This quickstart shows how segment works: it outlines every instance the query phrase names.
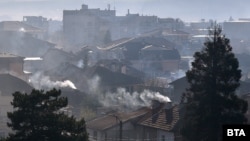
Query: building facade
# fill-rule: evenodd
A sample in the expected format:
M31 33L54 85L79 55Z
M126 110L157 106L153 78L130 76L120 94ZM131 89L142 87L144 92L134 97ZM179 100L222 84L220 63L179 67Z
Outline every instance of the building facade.
M89 9L87 5L83 4L80 10L63 10L63 29L64 35L69 44L76 46L91 45L98 45L108 43L109 41L123 38L128 37L134 37L153 30L164 27L165 28L171 28L173 29L182 27L182 21L173 19L171 18L161 19L156 16L144 16L137 14L131 14L128 9L126 16L116 16L116 11L110 9L110 5L106 10L94 9Z

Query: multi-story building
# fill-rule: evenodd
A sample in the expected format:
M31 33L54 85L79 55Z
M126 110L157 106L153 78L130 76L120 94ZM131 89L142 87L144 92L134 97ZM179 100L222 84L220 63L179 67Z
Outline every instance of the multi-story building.
M144 16L137 14L131 14L129 10L126 16L116 16L116 11L110 9L110 5L106 10L94 9L89 9L87 5L83 4L81 10L63 10L63 29L64 35L69 43L74 46L93 45L98 45L109 42L110 40L114 40L123 38L128 37L134 37L153 30L160 28L170 28L172 29L181 28L182 21L173 19L171 18L161 19L156 16Z

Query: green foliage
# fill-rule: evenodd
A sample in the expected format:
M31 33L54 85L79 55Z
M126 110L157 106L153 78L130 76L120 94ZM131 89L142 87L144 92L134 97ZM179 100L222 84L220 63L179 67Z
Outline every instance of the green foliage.
M221 35L221 27L215 26L210 32L209 36L204 44L206 48L203 48L201 52L196 52L194 55L195 60L192 64L193 68L186 73L187 79L190 84L190 86L184 95L186 99L186 112L183 119L183 127L181 131L186 140L193 141L217 141L221 140L222 134L222 124L243 124L247 122L244 114L247 110L247 102L238 98L235 92L240 85L239 81L241 77L241 70L238 68L239 64L232 51L232 48L229 43L229 39L225 38L225 36Z
M54 89L49 91L45 92L44 91L34 90L29 94L17 92L13 94L14 98L11 104L15 110L12 112L8 112L8 117L10 120L10 122L6 124L15 132L10 134L6 141L57 141L55 140L62 141L79 141L77 140L88 141L88 136L86 130L84 118L78 121L72 116L70 117L62 112L60 109L67 106L68 102L67 97L60 97L62 91Z

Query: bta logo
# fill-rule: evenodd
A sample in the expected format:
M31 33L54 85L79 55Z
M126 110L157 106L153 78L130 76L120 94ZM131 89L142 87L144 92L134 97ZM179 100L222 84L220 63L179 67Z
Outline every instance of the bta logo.
M246 136L246 135L243 129L227 129L227 136Z

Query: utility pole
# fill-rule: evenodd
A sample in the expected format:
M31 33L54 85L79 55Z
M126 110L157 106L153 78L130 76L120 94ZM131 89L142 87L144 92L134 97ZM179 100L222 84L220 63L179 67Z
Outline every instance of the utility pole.
M119 118L120 122L119 126L120 124L120 141L122 141L122 122Z
M121 119L116 115L112 115L117 119L115 120L119 120L119 140L122 141L122 128L123 124Z

